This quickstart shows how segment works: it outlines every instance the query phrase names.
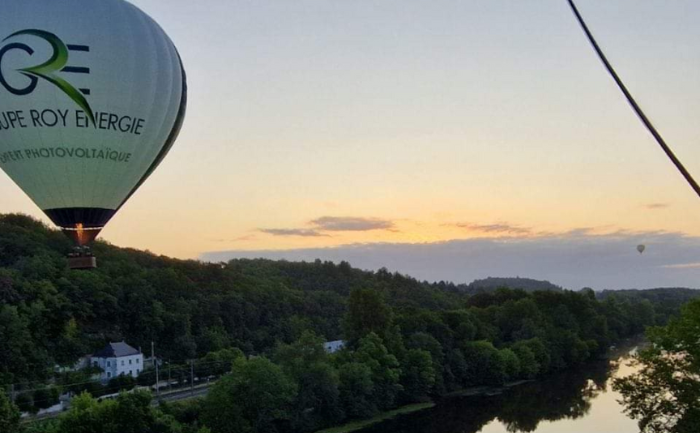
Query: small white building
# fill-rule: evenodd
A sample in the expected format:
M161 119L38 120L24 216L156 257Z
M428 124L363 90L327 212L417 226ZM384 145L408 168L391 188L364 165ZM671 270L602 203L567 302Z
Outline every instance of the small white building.
M345 346L345 341L341 340L336 340L334 341L325 342L324 344L324 348L327 353L331 354L336 352L344 348Z
M112 378L122 375L128 375L136 378L144 368L144 358L142 353L124 342L110 343L101 350L92 355L91 362L92 366L100 367L103 371L100 376L101 381L108 381Z

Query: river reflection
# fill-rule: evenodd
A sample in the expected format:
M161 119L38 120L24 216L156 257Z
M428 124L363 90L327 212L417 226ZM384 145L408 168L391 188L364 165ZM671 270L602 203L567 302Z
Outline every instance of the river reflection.
M457 397L441 400L434 408L407 415L364 429L361 433L477 433L514 433L518 432L557 433L635 433L639 431L635 423L622 413L622 406L617 402L619 395L611 390L611 378L629 374L633 369L626 363L626 356L610 361L602 361L591 364L582 369L559 374L544 381L528 383L508 389L501 394L492 396Z

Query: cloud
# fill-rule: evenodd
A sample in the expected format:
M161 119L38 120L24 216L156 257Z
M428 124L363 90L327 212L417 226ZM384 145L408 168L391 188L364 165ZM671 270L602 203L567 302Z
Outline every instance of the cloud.
M290 236L313 237L331 237L325 232L358 231L387 230L396 231L394 222L390 220L375 218L345 217L334 217L324 216L308 222L308 226L312 228L287 228L283 229L273 228L262 228L257 231L275 236Z
M470 231L492 234L528 235L532 233L532 229L530 228L513 225L506 223L484 224L462 223L447 224L447 225L466 229Z
M231 239L219 238L213 239L215 238L207 239L207 240L211 242L220 243L227 243L240 242L257 240L256 236L252 234L248 235L246 235L238 237Z
M373 270L383 267L410 275L422 280L465 282L490 276L517 276L541 279L572 289L579 289L586 286L598 289L642 288L683 286L699 287L698 268L693 261L700 257L700 238L679 233L661 232L637 232L618 230L610 233L596 234L596 230L583 228L562 234L524 237L491 237L475 239L457 239L443 242L425 243L375 243L346 245L335 247L286 250L282 251L264 250L253 251L239 250L203 253L201 259L217 262L237 258L263 258L297 261L329 260L337 262L344 260L359 268ZM644 254L639 254L635 247L640 244L645 244L647 248Z
M311 221L310 224L319 230L324 231L361 231L384 230L395 230L395 223L390 220L375 218L347 217L333 217L325 216Z
M697 262L693 263L688 263L678 264L666 265L662 266L663 268L672 269L696 269L700 270L700 262Z
M275 236L288 236L311 237L328 237L329 235L325 234L313 229L259 229L260 232Z
M650 210L654 210L663 209L670 207L670 204L666 203L651 203L643 205L645 208Z
M241 242L252 241L257 240L257 236L250 234L251 235L246 235L238 237L234 239L233 238L233 242Z

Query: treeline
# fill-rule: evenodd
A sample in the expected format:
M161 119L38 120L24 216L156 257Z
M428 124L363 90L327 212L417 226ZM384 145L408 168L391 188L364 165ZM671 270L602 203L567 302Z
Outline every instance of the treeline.
M538 378L579 365L604 353L612 342L640 332L654 321L654 309L649 301L618 301L614 297L600 303L591 292L528 292L505 289L469 297L462 308L434 311L414 306L392 307L382 293L374 289L355 289L350 293L341 326L348 347L334 354L327 354L323 345L325 339L307 330L291 344L279 343L263 355L247 357L240 351L233 353L229 371L214 386L205 399L185 404L166 405L149 418L166 432L195 431L205 428L215 433L272 432L310 432L348 420L366 418L407 403L426 401L453 391L476 386L500 386L508 382ZM66 416L33 431L59 433L87 430L96 419L86 413L80 416L75 408ZM109 405L119 405L137 398L125 396ZM84 398L79 405L95 405Z
M679 306L699 297L699 290L684 288L654 288L656 289L638 290L634 289L626 290L605 290L596 294L599 300L605 300L612 296L619 300L648 300L654 307L656 324L660 326L666 325L670 318L678 315L679 311Z

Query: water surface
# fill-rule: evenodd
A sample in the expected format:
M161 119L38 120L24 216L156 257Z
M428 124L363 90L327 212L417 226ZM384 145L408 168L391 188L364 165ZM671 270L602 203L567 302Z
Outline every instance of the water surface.
M635 370L628 363L628 356L617 356L610 361L600 361L592 363L580 369L559 374L541 382L532 382L508 389L500 394L491 396L458 397L440 400L436 407L387 421L362 430L361 433L513 433L517 432L540 433L639 433L636 423L623 413L623 408L617 401L621 396L611 389L612 378L626 376Z

